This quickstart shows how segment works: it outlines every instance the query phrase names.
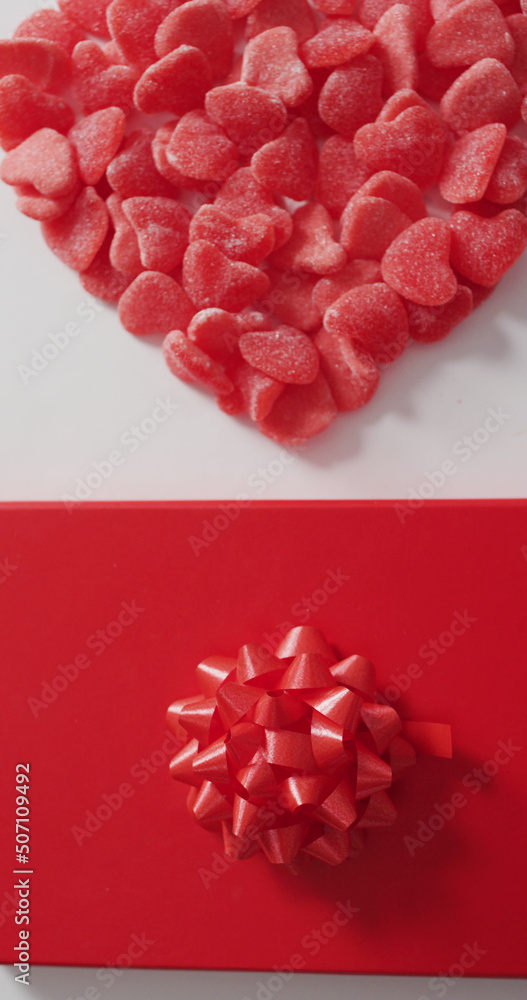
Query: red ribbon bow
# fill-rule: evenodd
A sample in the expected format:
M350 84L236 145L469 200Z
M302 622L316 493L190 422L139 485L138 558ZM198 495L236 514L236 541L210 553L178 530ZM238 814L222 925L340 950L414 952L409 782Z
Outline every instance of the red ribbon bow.
M393 707L378 702L374 666L357 654L338 662L320 630L306 626L293 628L285 637L274 655L255 645L242 646L237 659L221 656L209 657L196 668L203 695L175 702L169 709L168 723L184 746L171 762L171 776L192 786L187 803L197 822L209 829L222 828L226 856L243 860L261 849L273 864L291 863L301 850L333 866L359 854L363 846L363 829L392 825L397 813L386 791L416 759L416 749L437 756L452 756L450 727L438 724L403 723Z

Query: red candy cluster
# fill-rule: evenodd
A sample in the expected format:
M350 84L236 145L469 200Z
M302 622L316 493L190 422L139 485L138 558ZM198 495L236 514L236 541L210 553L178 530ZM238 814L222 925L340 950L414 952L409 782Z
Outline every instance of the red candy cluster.
M376 702L375 668L361 656L351 656L338 662L323 634L314 627L296 627L287 634L274 655L255 645L242 646L237 659L221 656L209 657L197 667L197 676L204 695L175 702L168 712L168 724L183 746L171 763L172 777L192 786L187 803L193 817L206 828L222 830L226 856L241 861L261 850L273 864L291 863L301 851L334 866L361 853L365 828L391 826L397 813L386 791L406 768L415 763L415 750L399 735L403 724L394 708Z
M41 223L45 242L66 265L80 272L84 289L106 301L118 303L122 324L135 335L165 334L164 356L175 376L211 389L225 414L249 416L267 436L289 445L299 444L329 427L339 412L359 409L375 394L382 370L403 353L411 338L424 344L442 339L483 301L527 246L527 139L514 128L527 119L527 5L520 0L185 0L59 0L60 11L42 10L23 21L12 40L0 41L0 143L7 153L1 167L2 179L16 188L19 210ZM451 218L430 216L423 194L438 186Z

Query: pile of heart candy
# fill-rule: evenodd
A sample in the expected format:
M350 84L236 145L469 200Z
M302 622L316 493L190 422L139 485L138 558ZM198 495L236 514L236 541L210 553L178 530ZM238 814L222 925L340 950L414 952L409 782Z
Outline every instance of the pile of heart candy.
M0 41L0 143L7 152L0 169L3 180L16 188L19 210L41 223L45 241L92 295L117 304L122 325L134 335L164 334L164 358L175 375L213 390L224 413L249 416L266 436L292 446L325 430L340 412L361 408L376 393L380 372L403 353L411 338L424 344L442 339L483 301L527 247L527 139L521 135L527 113L527 0L403 0L235 0L59 0L60 11L43 9L26 18L10 40ZM449 211L431 216L423 197L437 188Z

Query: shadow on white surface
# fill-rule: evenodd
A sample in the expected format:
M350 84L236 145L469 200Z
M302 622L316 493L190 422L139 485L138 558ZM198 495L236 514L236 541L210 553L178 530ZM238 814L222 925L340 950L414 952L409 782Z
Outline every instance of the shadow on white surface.
M435 980L417 977L338 976L298 974L280 989L271 990L267 985L270 973L233 973L126 970L107 987L97 980L95 969L48 968L35 967L32 974L32 984L25 994L36 1000L101 1000L108 995L113 1000L217 1000L273 1000L278 996L286 1000L366 1000L510 1000L525 1000L527 996L527 982L520 980L461 979ZM11 969L4 967L0 970L0 993L3 1000L13 1000L21 995L21 987L14 983Z

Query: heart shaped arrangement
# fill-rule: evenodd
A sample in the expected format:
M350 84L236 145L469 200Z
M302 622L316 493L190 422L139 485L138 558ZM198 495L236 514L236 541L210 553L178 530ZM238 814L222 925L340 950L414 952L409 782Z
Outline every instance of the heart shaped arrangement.
M442 339L483 301L527 247L527 140L519 133L527 119L527 0L403 0L253 0L59 0L60 11L41 10L22 22L13 39L0 42L0 143L7 152L1 167L2 179L15 187L21 212L40 222L46 243L65 264L79 272L85 290L118 306L121 322L133 335L164 334L164 357L175 376L211 389L225 414L249 416L266 436L296 446L327 428L340 412L363 407L377 391L381 371L402 354L411 339L425 344ZM425 199L437 189L449 211L432 215Z

